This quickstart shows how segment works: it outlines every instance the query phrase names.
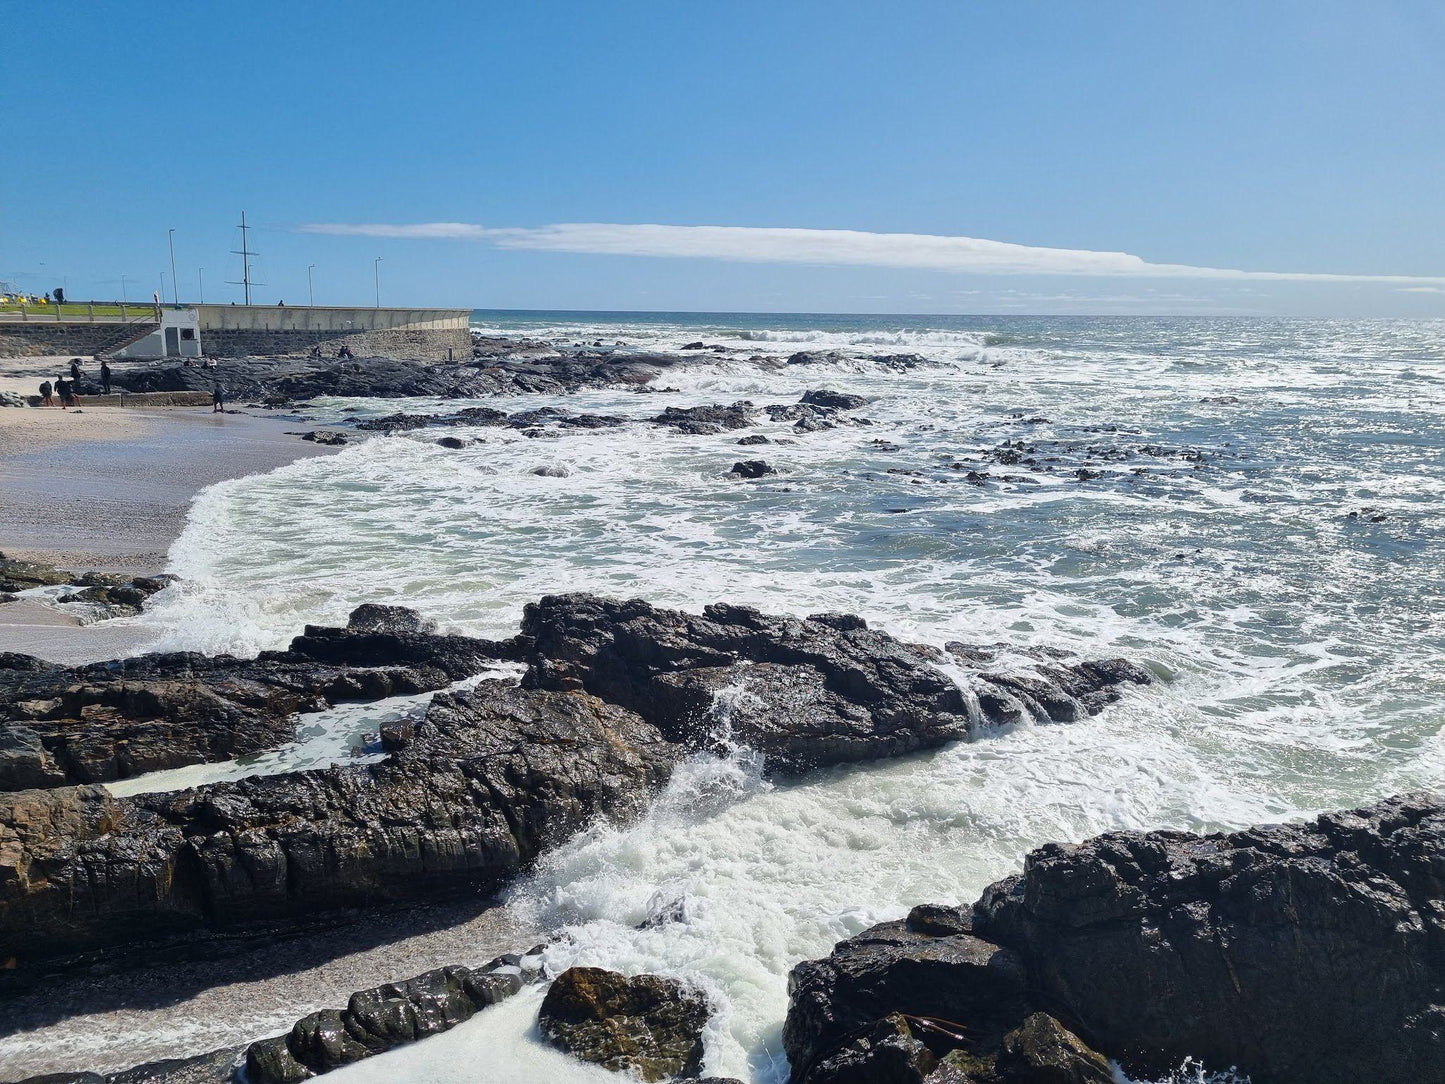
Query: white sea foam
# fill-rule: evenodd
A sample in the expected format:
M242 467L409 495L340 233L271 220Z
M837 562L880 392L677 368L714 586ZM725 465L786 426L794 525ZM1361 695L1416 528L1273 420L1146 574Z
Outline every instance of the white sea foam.
M675 974L708 988L719 1007L708 1041L708 1070L769 1082L785 1077L778 1038L790 966L921 900L969 901L1037 844L1120 828L1216 829L1307 814L1445 780L1445 464L1437 420L1445 406L1445 325L1236 323L1205 321L994 321L955 326L905 319L616 319L597 325L566 316L551 321L495 318L496 331L658 348L719 341L731 351L667 370L668 396L605 390L493 402L505 410L551 405L635 418L620 429L526 435L507 429L459 430L478 444L441 450L423 430L211 488L198 499L170 562L184 582L160 595L143 620L172 648L250 652L284 645L304 622L337 622L363 600L412 605L460 632L510 636L525 602L549 591L591 590L693 609L724 598L778 612L853 611L909 640L1003 645L1002 665L1031 645L1142 659L1166 679L1079 725L1016 727L922 757L831 772L788 785L768 784L747 750L689 761L641 824L594 828L550 854L508 897L519 922L566 926L573 939L548 951L554 968L575 962ZM594 1074L541 1048L530 1033L535 994L446 1035L345 1071L343 1077L420 1080L587 1080ZM816 386L866 395L871 424L796 435L785 422L759 425L776 444L739 449L735 433L686 437L642 421L665 405L790 402ZM1031 442L1060 460L1046 476L978 459L1005 439ZM448 412L454 402L319 402L322 420L402 410ZM781 473L756 484L727 477L733 460L763 456ZM780 365L792 351L838 349L850 358L842 364ZM919 352L930 363L898 372L870 356ZM1139 452L1145 445L1202 450L1206 463ZM448 961L415 940L414 971ZM992 472L986 487L964 484L960 461ZM678 899L682 920L636 928ZM1105 477L1080 483L1071 468L1086 460ZM531 474L544 463L568 467L562 479ZM1367 506L1388 518L1344 516Z

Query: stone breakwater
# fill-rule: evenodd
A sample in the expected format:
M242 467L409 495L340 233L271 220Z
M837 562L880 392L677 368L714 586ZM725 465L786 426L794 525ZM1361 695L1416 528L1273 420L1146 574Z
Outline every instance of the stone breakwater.
M1365 809L1328 814L1309 824L1264 826L1226 835L1201 836L1178 832L1114 832L1078 845L1048 845L1028 855L1022 874L991 885L972 909L927 906L838 944L829 957L793 968L784 1041L797 1084L884 1079L938 1084L1046 1079L1069 1083L1100 1079L1089 1046L1141 1074L1168 1073L1190 1057L1210 1069L1236 1067L1256 1080L1288 1084L1403 1084L1445 1076L1445 804L1436 794L1395 797ZM1047 1036L1065 1071L1047 1077L1019 1076L1009 1067L1021 1041L1018 1030Z
M527 606L518 637L499 642L435 636L409 610L362 610L346 630L308 628L286 652L263 655L251 663L183 657L185 674L176 674L172 656L144 657L126 665L149 677L130 699L113 695L101 706L119 736L144 732L155 749L200 759L222 755L242 713L268 720L273 734L284 737L288 712L308 697L440 686L499 657L527 663L522 681L485 680L469 691L437 694L419 724L388 734L385 760L118 798L98 786L33 788L0 796L0 955L15 972L110 945L206 936L245 924L284 923L330 910L431 897L456 890L493 892L549 848L598 818L634 819L684 756L745 743L763 755L767 773L793 774L832 764L905 754L969 736L983 727L1029 719L1066 721L1097 710L1149 673L1125 661L1041 661L1030 674L974 671L963 689L937 667L946 653L901 642L851 616L780 617L722 604L695 615L587 595L562 595ZM12 741L23 731L40 766L66 727L44 725L78 719L103 696L77 693L116 671L93 668L36 670L21 657L6 660L22 691L34 679L63 692L54 707L0 723Z

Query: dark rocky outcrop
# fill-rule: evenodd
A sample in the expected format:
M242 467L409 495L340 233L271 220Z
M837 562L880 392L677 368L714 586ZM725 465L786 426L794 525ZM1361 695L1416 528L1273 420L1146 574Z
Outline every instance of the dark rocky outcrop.
M659 1081L675 1077L696 1078L701 1070L703 1051L702 1031L711 1013L706 997L672 979L651 975L626 976L599 968L573 967L562 973L550 986L539 1013L539 1026L545 1039L576 1057L645 1081Z
M350 442L346 434L331 430L312 430L302 434L300 439L324 446L344 446Z
M651 419L653 423L673 428L682 433L697 435L711 434L748 427L754 422L758 411L750 401L738 401L727 407L717 404L685 408L669 407Z
M139 576L93 571L75 573L41 563L9 558L0 553L0 601L13 601L16 593L42 586L72 586L79 590L58 596L56 601L68 604L85 604L94 618L134 615L141 611L148 598L176 581L171 575Z
M599 817L626 820L640 813L683 755L745 743L763 755L765 772L778 775L931 748L1043 704L1097 705L1093 694L1128 676L1116 666L1051 662L1073 692L1039 672L1034 696L1021 701L997 675L978 674L967 692L934 666L943 653L898 642L851 615L769 616L748 608L718 604L697 616L588 595L562 595L526 607L520 635L504 644L438 635L413 612L396 607L360 606L346 629L307 627L286 652L263 653L256 661L169 654L69 671L14 655L0 658L13 712L5 763L16 780L27 770L51 786L79 769L99 773L149 740L157 759L213 755L267 724L289 737L285 719L312 699L364 698L439 687L500 656L527 663L522 683L488 679L470 691L437 694L420 719L406 718L385 729L385 760L117 798L95 785L0 794L0 960L10 959L17 975L47 961L119 943L144 944L171 937L202 945L212 936L297 922L332 910L496 889L549 848ZM74 743L107 733L130 735L81 758Z
M1056 664L1027 679L1038 695L1019 696L1019 678L979 673L974 694L968 695L934 665L935 651L902 643L854 616L821 614L805 619L767 615L751 608L721 604L705 607L701 616L655 608L640 600L623 601L576 594L546 597L524 609L521 640L530 666L523 683L535 688L582 689L638 712L670 738L693 747L710 748L722 737L764 753L769 771L799 772L823 765L900 755L966 737L976 726L1026 717L1051 718L1046 704L1083 716L1103 702L1090 697L1123 681L1148 681L1147 672L1127 670L1117 664ZM717 695L738 686L744 691L727 699L720 717Z
M176 792L116 799L94 786L0 795L0 957L19 966L120 941L151 939L459 891L493 892L540 853L600 816L634 817L668 775L679 750L635 714L585 695L524 690L494 679L469 692L437 695L412 741L380 763L259 777Z
M358 422L356 428L363 431L392 433L411 431L424 428L471 427L506 428L521 430L532 436L549 429L597 429L612 428L625 424L627 419L619 416L572 412L558 407L548 406L509 414L489 407L470 407L454 413L428 415L401 413L387 415ZM450 447L464 447L457 437L443 437L437 443Z
M507 955L477 969L456 965L435 969L403 982L389 983L353 994L345 1008L320 1010L299 1019L289 1033L251 1043L245 1054L246 1084L291 1084L451 1029L480 1011L509 997L540 976L540 946L523 956Z
M1333 1084L1369 1080L1376 1084L1445 1078L1445 806L1438 797L1418 795L1391 799L1366 809L1325 815L1311 824L1267 826L1227 835L1197 836L1179 832L1113 833L1076 846L1048 846L1029 855L1022 875L991 885L976 906L975 929L1025 957L1036 996L1098 1048L1142 1068L1171 1068L1187 1055L1214 1067L1238 1066L1258 1080Z
M167 574L131 577L120 575L88 572L73 580L72 584L82 590L59 596L56 601L62 604L82 603L97 610L99 617L106 618L139 614L150 597L174 583L177 578Z
M542 977L540 945L523 954L507 954L477 968L455 965L436 968L408 980L388 983L354 993L345 1008L319 1010L300 1018L288 1033L197 1056L153 1062L108 1075L85 1072L58 1073L28 1078L18 1084L237 1084L295 1084L340 1067L448 1030Z
M825 409L845 411L856 409L866 404L867 400L862 396L838 392L825 389L805 391L799 403Z
M811 390L804 393L797 403L765 406L764 410L770 419L776 422L792 422L795 431L800 433L813 432L834 428L841 420L856 425L872 424L867 419L859 418L845 419L844 414L865 404L867 400L859 396L824 390Z
M941 1028L975 1037L986 1049L1028 1014L1026 967L1020 955L964 932L924 933L906 921L882 924L837 945L826 960L802 962L793 969L789 979L790 1005L782 1039L798 1084L832 1084L834 1069L828 1069L829 1060L892 1013L936 1023ZM939 1053L960 1045L962 1040L951 1039ZM894 1048L906 1045L898 1035L891 1040ZM863 1060L854 1054L847 1062Z
M842 364L849 361L848 356L839 351L798 351L789 356L786 360L787 365L807 365Z
M277 405L324 396L388 398L419 397L457 399L532 392L551 394L609 385L643 386L679 360L678 356L586 348L554 347L524 340L496 340L470 360L440 364L372 357L350 359L293 357L222 358L212 367L169 362L117 371L113 381L118 388L133 392L212 391L218 387L232 400L258 400ZM81 393L93 394L82 384Z
M745 460L735 462L730 470L729 474L735 475L742 479L753 480L777 473L776 469L764 460Z
M73 584L77 578L75 574L58 569L46 564L12 558L0 553L0 592L14 593L42 586Z
M917 907L906 922L884 924L838 945L827 959L799 964L792 973L784 1040L797 1084L837 1084L854 1079L1100 1084L1112 1079L1100 1050L1139 1075L1170 1072L1188 1058L1218 1070L1233 1066L1267 1084L1396 1084L1445 1076L1445 804L1435 795L1392 798L1368 809L1329 814L1310 824L1264 826L1226 835L1201 836L1178 832L1111 833L1078 845L1049 845L1028 855L1023 873L989 887L970 913L953 907Z
M286 652L265 652L253 660L170 652L74 667L51 665L26 656L0 656L0 791L122 779L154 770L225 759L274 747L294 738L295 715L345 701L364 701L434 690L475 673L508 650L504 645L430 632L410 610L362 606L345 629L308 626Z
M364 420L356 423L356 428L363 431L390 432L403 432L423 428L456 426L489 427L506 425L508 416L505 412L489 407L470 407L461 411L442 415L399 413Z
M1115 1077L1109 1062L1049 1015L1034 1012L1019 1027L1004 1036L997 1062L998 1075L1006 1082L1018 1081L1022 1084L1113 1084Z

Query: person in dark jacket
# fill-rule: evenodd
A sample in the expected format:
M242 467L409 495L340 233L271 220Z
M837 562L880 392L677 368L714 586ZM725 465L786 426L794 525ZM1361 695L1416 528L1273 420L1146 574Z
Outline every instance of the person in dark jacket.
M224 412L224 390L220 384L216 384L213 389L213 413Z
M79 381L81 374L81 363L79 358L72 358L70 362L70 368L72 381Z
M104 395L111 395L111 369L107 359L102 359L100 369L100 375Z
M50 381L46 380L39 385L39 391L42 401L41 405L48 406L54 405L53 391L53 387Z

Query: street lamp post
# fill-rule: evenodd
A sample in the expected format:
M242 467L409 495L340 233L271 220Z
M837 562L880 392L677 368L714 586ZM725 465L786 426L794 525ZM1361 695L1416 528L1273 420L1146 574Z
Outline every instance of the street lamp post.
M174 247L174 235L175 231L173 228L168 231L168 237L170 249L171 271L172 281L173 303L178 306L178 280L176 275Z
M379 264L383 258L377 256L374 261L374 270L376 294L376 300L375 307L379 310Z
M314 291L312 277L312 271L316 265L312 264L307 267L308 277L308 297L310 306L314 308Z
M126 283L126 278L123 274L120 279L122 288L122 303L125 304L127 300Z
M198 304L204 304L203 267L198 267Z
M162 303L163 303L165 287L165 273L164 271L159 274L160 280L160 290L159 297Z

